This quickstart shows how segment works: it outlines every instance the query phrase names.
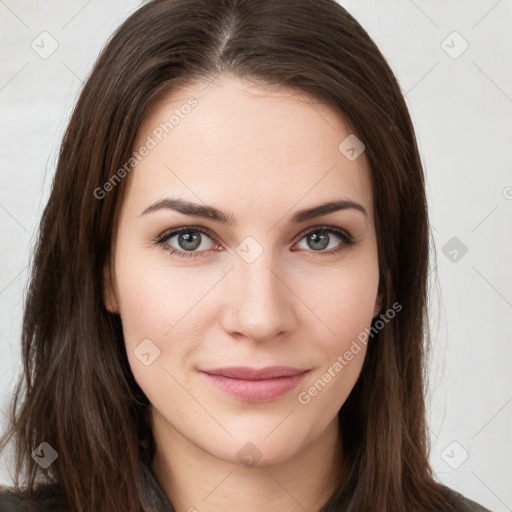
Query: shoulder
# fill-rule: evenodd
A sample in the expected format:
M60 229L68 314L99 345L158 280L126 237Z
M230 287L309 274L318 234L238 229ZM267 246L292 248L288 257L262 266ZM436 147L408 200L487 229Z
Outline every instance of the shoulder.
M30 497L26 493L16 492L14 489L0 485L0 512L67 512L64 500L58 486L55 484L40 485ZM488 509L450 488L444 487L457 503L462 506L463 512L493 512Z
M31 494L24 492L17 491L12 488L0 485L0 512L66 512L65 502L59 488L56 484L45 484L37 487L35 491Z
M21 496L13 490L4 486L0 486L0 512L11 512L22 510L21 508L23 500L22 496Z
M461 501L466 507L467 512L491 512L490 510L484 507L476 502L469 499L461 495L458 495L461 497Z
M463 506L464 512L493 512L488 509L484 507L476 502L464 496L456 491L452 489L448 488L450 492L458 503Z

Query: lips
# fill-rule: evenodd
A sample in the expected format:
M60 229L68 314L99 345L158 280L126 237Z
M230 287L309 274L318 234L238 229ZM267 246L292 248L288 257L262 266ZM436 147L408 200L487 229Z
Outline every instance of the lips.
M281 366L276 366L274 367L270 367L259 369L248 367L232 367L213 369L207 369L202 371L211 375L217 375L235 379L252 380L257 380L270 379L282 377L288 377L298 375L308 370Z
M201 370L201 372L213 386L227 394L243 401L250 402L262 402L274 400L288 393L293 389L297 387L309 371L309 369L303 369L279 366L259 369L247 367L233 367Z

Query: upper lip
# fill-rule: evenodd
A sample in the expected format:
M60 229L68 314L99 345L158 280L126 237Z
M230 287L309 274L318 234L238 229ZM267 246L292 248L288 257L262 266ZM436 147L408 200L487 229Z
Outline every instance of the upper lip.
M229 378L249 380L259 380L299 375L309 370L305 369L281 366L275 366L257 369L250 367L230 367L210 369L201 369L202 372L214 375L224 376Z

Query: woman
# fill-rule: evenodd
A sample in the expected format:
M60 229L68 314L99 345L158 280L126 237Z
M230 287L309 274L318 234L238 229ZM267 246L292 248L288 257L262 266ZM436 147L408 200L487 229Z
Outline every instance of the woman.
M483 511L482 507L435 481L429 464L422 376L424 358L429 230L422 169L411 121L396 79L368 34L341 6L330 0L154 0L144 5L119 28L100 57L84 87L64 138L52 192L42 219L23 324L24 381L19 382L12 408L12 423L0 446L16 439L16 488L3 494L5 510L136 511L300 510L325 511Z

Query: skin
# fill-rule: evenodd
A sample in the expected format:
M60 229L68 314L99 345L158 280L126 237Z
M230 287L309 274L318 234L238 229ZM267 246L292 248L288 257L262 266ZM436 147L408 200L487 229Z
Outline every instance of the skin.
M364 153L351 162L337 148L351 132L341 117L329 107L292 90L271 88L224 74L209 85L201 82L174 92L150 111L139 131L135 148L142 146L149 134L192 96L199 102L126 177L127 182L116 229L111 261L104 269L104 301L108 311L120 314L124 326L127 353L134 377L148 398L157 450L152 466L156 479L177 511L318 511L332 493L335 479L344 476L343 452L334 450L339 436L337 414L358 379L366 351L364 346L308 404L300 404L297 395L311 387L351 345L379 311L379 276L370 169ZM197 369L233 366L265 367L279 365L311 369L299 386L278 399L257 403L239 400L214 387ZM237 222L231 228L216 221L183 214L167 208L140 215L151 203L170 196L210 205L231 214ZM169 254L168 247L187 252L176 235L163 246L152 241L163 232L184 226L199 226L209 229L213 236L204 236L195 258L182 258ZM341 210L293 225L290 220L295 211L342 198L363 205L368 216L354 209ZM347 230L357 241L348 247L334 234L329 233L328 249L316 249L307 236L318 226L331 226ZM161 353L149 366L143 365L133 352L148 337ZM251 235L263 252L250 264L236 252ZM249 441L261 458L254 466L243 462L237 454ZM336 254L325 254L325 250L341 247Z

